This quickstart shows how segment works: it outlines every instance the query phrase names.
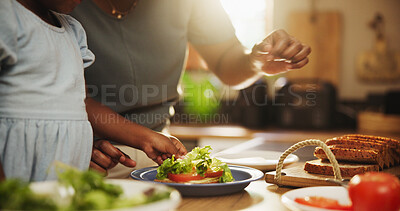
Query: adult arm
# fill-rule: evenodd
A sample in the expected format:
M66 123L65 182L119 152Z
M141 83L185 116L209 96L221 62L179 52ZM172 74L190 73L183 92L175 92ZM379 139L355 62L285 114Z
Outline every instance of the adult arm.
M299 69L308 63L308 56L311 51L310 47L302 43L282 30L277 30L268 35L263 41L253 47L252 51L247 53L244 46L240 43L236 37L221 43L209 45L193 45L199 53L200 53L207 63L209 68L226 84L238 89L247 87L265 74L273 75L293 69Z

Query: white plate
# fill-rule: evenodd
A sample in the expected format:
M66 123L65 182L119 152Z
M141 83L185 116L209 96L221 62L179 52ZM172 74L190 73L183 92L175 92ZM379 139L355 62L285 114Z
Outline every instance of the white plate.
M113 209L113 211L120 211L124 210L128 211L149 211L160 210L164 211L176 209L179 205L181 201L180 193L176 190L172 189L165 185L159 184L149 183L138 181L132 180L114 179L110 179L105 181L108 183L115 184L121 186L124 192L124 196L130 197L145 191L151 188L154 188L161 191L166 190L172 190L170 198L159 201L154 202L147 204L133 207L129 208L119 209ZM35 182L30 184L31 189L36 193L48 195L59 195L60 198L68 190L58 185L57 181L46 181L44 182Z
M255 168L264 171L275 170L277 164L280 156L281 156L282 152L270 151L253 150L249 151L245 151L234 153L229 153L219 152L213 156L228 164L235 165L240 165ZM284 160L284 166L296 162L300 159L295 155L291 154Z
M332 209L328 209L318 208L310 206L300 204L294 201L297 198L303 198L309 196L318 196L338 200L339 204L343 205L347 205L351 204L350 198L349 198L347 189L343 187L333 186L320 186L318 187L310 187L297 189L289 191L282 195L281 200L284 205L288 208L292 210L323 211L333 211Z

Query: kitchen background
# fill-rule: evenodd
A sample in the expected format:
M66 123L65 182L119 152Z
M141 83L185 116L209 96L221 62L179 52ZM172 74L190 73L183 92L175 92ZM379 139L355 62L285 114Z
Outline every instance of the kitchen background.
M284 29L292 35L311 46L313 51L310 57L310 62L305 68L280 75L266 77L245 90L235 91L224 86L208 71L206 66L199 58L196 52L190 49L187 70L184 76L182 85L184 92L183 99L176 107L176 117L172 120L177 124L237 124L254 129L261 129L270 127L304 129L335 129L339 128L396 133L400 133L400 40L400 0L339 0L333 1L315 0L220 0L234 24L238 38L249 49L274 29Z
M353 100L362 101L367 100L368 94L375 93L383 93L391 89L400 88L400 81L398 77L394 82L370 83L362 82L357 76L356 72L357 64L357 58L364 52L373 50L375 47L375 33L368 25L374 18L378 12L383 16L384 26L383 30L389 51L396 52L398 58L400 55L400 1L396 0L383 0L379 1L373 0L338 0L332 1L318 0L314 3L316 12L334 12L338 13L340 26L338 36L339 36L338 49L339 56L338 59L338 97L342 100L355 101ZM293 12L300 11L307 11L312 12L312 1L306 0L276 0L274 4L273 28L283 28L290 31L290 16ZM398 73L400 64L397 62L397 75Z

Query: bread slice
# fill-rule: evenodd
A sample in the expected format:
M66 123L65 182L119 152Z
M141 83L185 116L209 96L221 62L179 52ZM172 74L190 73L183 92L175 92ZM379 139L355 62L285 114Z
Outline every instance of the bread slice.
M359 139L363 139L378 140L383 141L399 149L400 151L400 141L392 138L376 136L369 135L357 134L348 134L341 137L353 137Z
M383 168L385 164L382 154L383 153L378 150L374 149L359 149L341 148L333 146L328 146L331 150L335 157L338 161L342 161L359 163L378 164L381 170ZM316 147L315 151L314 152L314 156L318 158L323 160L327 160L328 159L325 153L321 147Z
M366 150L372 150L379 151L378 156L381 157L376 160L382 160L383 164L383 168L384 167L388 168L395 165L393 156L391 156L391 154L388 149L376 148L371 148L363 146L357 146L339 145L332 145L333 148L338 148L353 149L361 151Z
M384 146L388 148L388 152L393 159L394 165L399 164L400 162L400 141L394 139L376 136L367 135L355 134L351 134L349 135L345 135L341 137L336 138L342 141L346 140L353 141L359 141L372 143L376 143Z
M393 149L388 146L388 145L378 141L366 140L361 140L354 138L342 137L338 137L336 138L328 139L326 142L327 145L339 148L359 149L364 150L364 149L369 150L378 150L382 154L385 166L385 167L389 167L394 166L397 162L398 164L398 159L400 158Z
M340 162L339 165L340 170L342 178L343 177L353 177L354 175L372 171L379 171L379 166L375 164L359 164ZM308 172L309 173L327 175L333 176L334 174L332 165L327 161L315 160L311 160L313 161L307 161L304 166L304 170Z
M380 142L385 144L395 151L395 155L396 153L400 158L400 141L395 139L384 137L368 135L354 134L350 134L342 136L344 137L351 138L355 138L359 140L370 140Z

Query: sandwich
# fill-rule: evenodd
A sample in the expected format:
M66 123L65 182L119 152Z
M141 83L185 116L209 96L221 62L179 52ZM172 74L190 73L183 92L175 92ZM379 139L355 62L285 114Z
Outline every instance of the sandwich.
M220 183L232 182L234 179L229 168L227 164L215 158L210 158L210 153L211 147L209 146L202 147L204 148L197 147L183 157L179 158L175 158L174 154L171 158L166 159L157 169L156 182L173 183L186 183L197 184Z

